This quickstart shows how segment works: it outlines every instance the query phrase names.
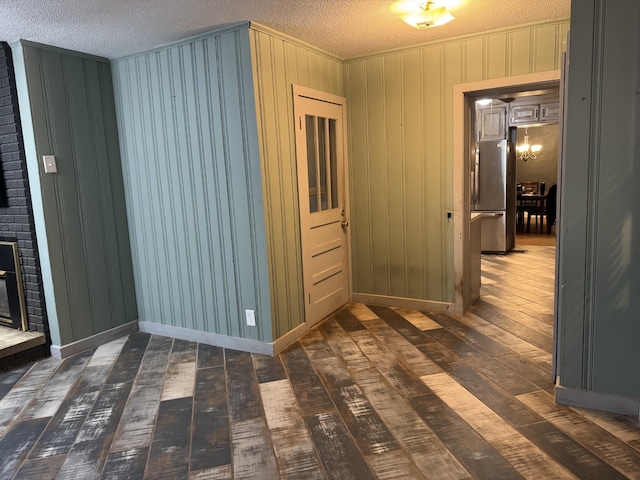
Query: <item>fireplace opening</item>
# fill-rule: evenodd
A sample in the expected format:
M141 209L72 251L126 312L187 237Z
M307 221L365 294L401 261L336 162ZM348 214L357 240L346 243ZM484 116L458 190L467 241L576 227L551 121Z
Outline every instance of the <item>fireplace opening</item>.
M20 266L17 242L0 241L0 325L7 326L25 331L27 330L27 324L25 298L20 270Z

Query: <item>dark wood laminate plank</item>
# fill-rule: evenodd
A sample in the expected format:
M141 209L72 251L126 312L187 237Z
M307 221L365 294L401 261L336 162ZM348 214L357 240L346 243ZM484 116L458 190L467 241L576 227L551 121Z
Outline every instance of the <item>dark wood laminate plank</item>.
M396 390L386 383L380 373L375 368L368 371L359 372L354 375L354 379L382 419L392 432L402 448L421 472L427 474L429 478L436 478L440 480L455 480L470 479L470 475L438 438L427 426L409 404ZM374 462L375 457L368 457L376 473L378 472Z
M347 309L339 310L335 315L336 320L343 330L347 332L353 332L366 329L364 326L351 311Z
M104 469L101 478L104 480L120 480L138 479L143 478L144 473L149 450L149 447L136 448L118 452L113 452L108 455Z
M233 478L233 465L224 465L226 466L216 467L211 469L196 471L192 471L189 478L191 480L228 480Z
M352 332L351 336L361 350L367 357L371 363L401 395L405 397L429 393L428 390L418 377L406 368L395 356L392 351L387 348L372 334L368 330Z
M539 448L582 480L599 480L604 479L611 480L627 478L609 465L591 453L581 445L548 422L541 422L536 424L521 427L517 428L522 434Z
M271 438L281 478L295 480L302 478L317 479L326 478L318 459L312 442L289 381L287 379L260 384L261 397L264 407L266 420L271 434Z
M589 421L571 408L556 404L553 396L541 391L517 396L518 400L537 412L547 421L581 444L594 454L625 475L630 478L640 478L640 453L607 431Z
M14 421L19 415L33 400L42 387L54 373L60 365L60 361L51 357L38 362L25 374L5 396L0 403L0 437L3 436Z
M299 340L299 344L303 347L311 361L324 358L331 358L335 357L335 353L327 343L324 335L320 329L315 328Z
M539 388L493 358L485 354L445 329L439 330L431 330L428 334L479 372L508 392L513 395L535 391Z
M81 375L93 352L89 351L71 357L63 361L55 372L43 387L34 401L29 404L22 412L22 419L25 420L44 417L53 417L60 407L67 395Z
M502 418L446 373L423 376L422 379L436 395L460 416L465 422L497 451L515 469L525 478L548 478L573 480L573 476L562 467L554 462L525 438Z
M69 393L32 450L29 458L45 458L51 456L59 456L66 455L71 449L79 432L94 404L112 368L112 363L107 363L106 358L110 358L111 362L115 362L117 353L112 350L113 356L99 356L99 361L90 360L89 365L85 368L81 377Z
M551 371L549 370L544 371L525 357L517 354L511 354L513 355L496 356L495 359L523 377L528 381L543 390L549 393L553 393L555 389L555 386L551 378Z
M32 368L33 364L30 363L25 365L15 368L8 372L4 373L0 375L0 402L4 397L27 372Z
M175 339L173 345L165 378L164 388L162 392L161 401L193 396L195 385L195 380L197 347L196 343L183 340Z
M318 452L328 478L332 480L366 480L375 478L337 413L323 413L309 417L306 420L312 438Z
M423 476L405 453L401 451L393 451L370 457L367 459L376 475L379 480L405 480L409 479L416 480L420 480L428 477Z
M60 472L60 478L98 478L106 460L110 446L132 385L131 382L114 384L106 383L101 391L77 436L70 450L66 460ZM61 446L56 451L62 450L65 446Z
M193 413L193 429L191 447L191 470L205 470L231 463L231 446L227 400L225 385L225 375L223 367L213 367L204 369L199 369L197 373Z
M488 321L504 330L513 334L548 353L552 353L552 337L540 333L523 325L507 316L488 309L479 307L474 309L474 313L480 317Z
M418 345L426 343L429 341L428 337L424 335L423 331L418 328L390 308L368 305L368 308L405 338L413 345Z
M133 382L135 378L151 336L150 334L142 332L138 332L129 336L122 350L115 363L112 371L107 379L107 383L113 384L129 382Z
M276 463L273 449L269 437L268 429L264 418L252 418L247 420L231 423L231 432L233 457L234 479L258 480L278 478Z
M492 479L523 478L502 456L435 394L430 394L411 398L407 400L412 407L429 427L460 462L475 478L486 479Z
M286 379L286 373L279 356L269 356L256 354L252 354L252 359L259 383L271 382Z
M231 420L235 422L261 417L262 413L258 383L250 353L226 349L225 352L225 364L227 380L228 396L228 402Z
M352 378L345 372L343 366L338 359L325 359L318 361L315 365L324 383L327 387L330 395L339 413L360 449L365 456L375 455L400 448L393 436Z
M193 397L182 397L161 402L144 477L152 480L187 478L189 469L189 452L191 433L191 426Z
M322 324L320 328L324 335L326 343L330 346L331 350L342 359L347 369L351 371L357 371L361 369L369 369L370 363L367 358L354 342L346 333L334 319L329 319Z
M335 408L324 386L315 371L305 351L299 343L296 343L280 355L281 357L294 391L303 417L310 416L334 410Z
M513 425L523 425L538 422L542 419L529 409L525 407L508 392L501 388L499 384L492 382L470 366L465 364L448 364L448 362L442 362L438 364L453 378L461 385L473 394L481 401L508 422ZM417 347L426 351L428 347Z
M151 336L136 378L123 413L111 448L111 452L142 448L150 444L152 434L163 388L168 361L173 343L171 338L159 336Z
M20 421L14 424L0 441L0 478L11 478L16 472L18 468L28 454L29 451L36 442L51 418L38 418L24 421Z
M548 323L518 310L508 309L494 303L494 297L486 296L476 301L472 309L479 308L486 310L490 310L500 314L504 315L521 324L544 335L551 337L553 336L553 323Z
M224 348L200 343L198 344L197 361L197 368L207 368L224 366Z
M48 479L55 479L62 465L66 459L66 455L58 455L54 456L50 456L45 458L29 459L23 463L13 480L25 480Z
M414 345L382 319L375 319L366 322L365 325L370 332L381 342L388 348L393 351L399 362L406 366L406 368L418 376L442 372L441 368L437 365ZM429 337L425 336L427 343Z
M448 315L435 313L431 313L427 315L450 332L462 339L479 350L490 356L515 353L511 349L465 325Z

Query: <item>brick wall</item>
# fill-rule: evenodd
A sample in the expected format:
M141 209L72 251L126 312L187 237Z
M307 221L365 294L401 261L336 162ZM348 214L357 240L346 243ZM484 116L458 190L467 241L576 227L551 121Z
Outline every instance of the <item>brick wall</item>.
M29 329L46 333L49 340L44 297L31 200L28 181L26 160L19 114L15 78L10 47L6 42L0 42L0 164L2 176L0 180L0 240L17 241L19 250L23 283L26 299Z

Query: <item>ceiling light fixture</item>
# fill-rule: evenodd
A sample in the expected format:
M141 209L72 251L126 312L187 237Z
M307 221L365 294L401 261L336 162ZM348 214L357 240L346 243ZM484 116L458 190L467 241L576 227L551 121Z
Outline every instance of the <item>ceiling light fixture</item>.
M415 11L402 16L402 19L408 24L417 29L424 29L443 25L456 18L450 14L445 6L438 7L435 1L427 1L425 2L418 2L419 9Z
M534 145L530 145L529 142L528 128L525 128L525 132L523 142L517 149L518 153L520 153L520 159L525 162L528 160L537 158L537 153L541 152L542 146L538 144Z

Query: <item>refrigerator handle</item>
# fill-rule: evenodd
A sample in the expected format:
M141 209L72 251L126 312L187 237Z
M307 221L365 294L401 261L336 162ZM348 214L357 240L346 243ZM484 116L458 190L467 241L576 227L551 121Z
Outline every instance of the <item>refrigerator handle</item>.
M474 168L473 175L473 196L472 200L475 205L480 200L479 195L479 177L480 161L479 146L477 146L475 150Z

